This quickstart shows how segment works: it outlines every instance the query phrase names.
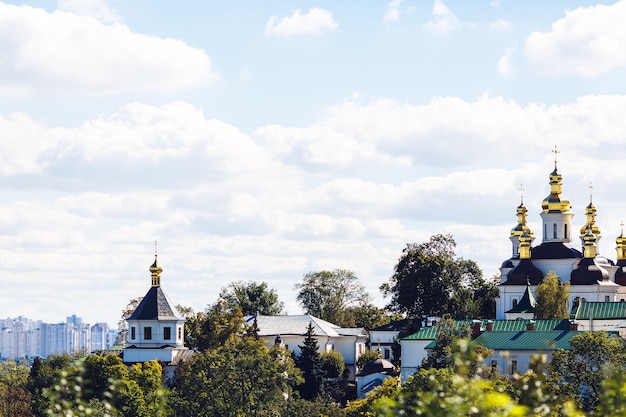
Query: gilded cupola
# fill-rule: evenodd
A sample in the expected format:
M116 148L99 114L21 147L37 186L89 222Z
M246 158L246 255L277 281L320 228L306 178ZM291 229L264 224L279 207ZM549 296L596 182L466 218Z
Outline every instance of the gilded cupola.
M569 200L562 195L562 177L557 168L556 161L555 162L555 167L550 176L550 193L542 202L542 208L544 213L565 213L571 211L571 204Z

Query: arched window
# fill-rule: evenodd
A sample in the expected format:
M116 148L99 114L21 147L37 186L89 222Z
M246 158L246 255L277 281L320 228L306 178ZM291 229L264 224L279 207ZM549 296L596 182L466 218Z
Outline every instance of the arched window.
M517 299L513 299L512 302L512 307L515 308L517 306L518 302L518 300Z
M568 239L568 225L566 224L564 224L564 238Z
M555 222L553 225L553 238L556 239L557 237L557 225Z
M543 236L545 240L547 237L547 226L545 223L544 225Z

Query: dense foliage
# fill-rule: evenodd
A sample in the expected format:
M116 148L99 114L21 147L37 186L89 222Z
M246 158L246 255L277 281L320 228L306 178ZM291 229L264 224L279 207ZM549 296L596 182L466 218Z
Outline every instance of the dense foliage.
M304 275L303 281L295 286L298 291L297 300L305 311L309 314L340 326L348 327L353 321L354 316L350 314L350 309L357 307L371 307L369 296L355 274L351 271L340 269L325 271L310 272Z
M429 242L408 244L398 262L394 273L389 282L381 286L384 295L392 297L387 307L391 311L403 313L412 317L433 316L440 317L447 313L455 319L484 318L495 318L495 298L498 293L495 283L484 279L476 262L458 257L455 252L456 243L451 235L431 235Z
M552 271L549 271L543 279L542 282L537 285L536 294L535 318L544 319L569 318L569 308L568 304L570 295L570 282L561 283L558 276Z
M278 315L283 313L284 305L278 298L278 295L274 289L269 289L267 283L263 282L259 284L253 281L244 282L243 280L230 283L227 287L222 288L219 298L225 301L234 307L239 307L244 315Z

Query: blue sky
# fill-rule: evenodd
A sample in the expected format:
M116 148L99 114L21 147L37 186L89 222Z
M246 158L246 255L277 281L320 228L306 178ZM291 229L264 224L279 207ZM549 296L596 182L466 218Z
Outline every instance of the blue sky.
M128 300L147 292L155 239L158 243L164 289L175 302L200 310L217 299L220 288L235 280L265 281L276 290L290 313L299 313L293 286L309 271L340 268L354 270L379 306L385 305L377 288L389 277L407 242L422 242L435 233L453 233L461 256L476 260L488 277L511 252L509 239L522 184L531 227L538 232L540 203L548 193L548 175L553 167L552 149L557 145L565 193L575 208L574 226L582 227L591 183L602 235L601 254L614 260L614 243L625 215L623 158L626 154L626 28L626 1L480 1L302 2L298 1L186 2L184 6L167 1L62 0L0 3L0 201L0 314L57 322L74 313L91 322L106 321L114 325Z

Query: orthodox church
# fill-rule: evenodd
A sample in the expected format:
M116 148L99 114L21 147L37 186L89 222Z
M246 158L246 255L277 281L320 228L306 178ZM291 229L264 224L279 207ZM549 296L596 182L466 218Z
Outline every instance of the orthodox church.
M574 215L570 202L562 193L563 181L555 160L555 166L550 175L550 193L542 202L542 211L540 215L542 219L542 240L539 245L533 246L535 236L527 224L527 209L522 198L521 203L517 208L517 225L510 231L510 239L512 243L512 256L500 265L501 283L499 287L499 296L496 300L496 319L507 319L526 318L533 314L535 288L551 270L558 275L560 282L570 282L570 308L582 301L597 302L618 302L626 300L626 238L623 232L616 238L617 250L617 263L600 255L598 245L602 235L596 223L596 210L590 194L590 201L585 210L585 221L579 232L582 250L576 249L572 219Z
M178 363L187 359L193 352L184 346L184 320L161 287L161 275L162 270L155 253L155 260L149 269L151 273L151 286L133 313L127 320L129 330L127 344L123 351L123 359L126 364L156 360L161 362L167 375L171 376Z

